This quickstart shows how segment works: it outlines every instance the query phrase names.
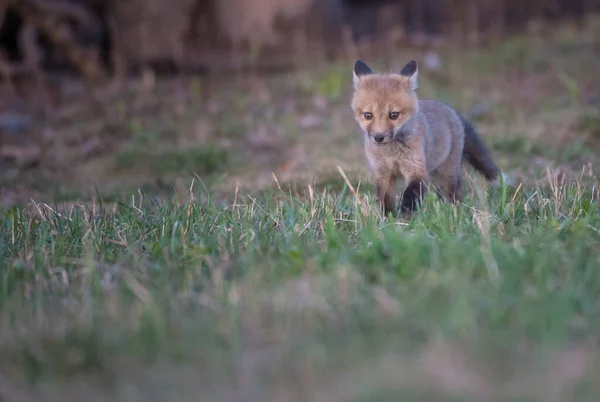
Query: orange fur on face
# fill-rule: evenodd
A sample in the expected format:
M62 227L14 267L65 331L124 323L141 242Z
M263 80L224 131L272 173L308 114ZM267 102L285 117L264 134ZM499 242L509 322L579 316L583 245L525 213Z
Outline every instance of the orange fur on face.
M362 76L356 87L352 101L352 107L356 120L364 132L370 137L376 134L386 134L386 143L403 127L418 108L418 102L416 96L410 91L408 78L397 74L375 75ZM395 120L389 115L394 112L398 112L398 116ZM371 119L365 118L365 113L371 113Z

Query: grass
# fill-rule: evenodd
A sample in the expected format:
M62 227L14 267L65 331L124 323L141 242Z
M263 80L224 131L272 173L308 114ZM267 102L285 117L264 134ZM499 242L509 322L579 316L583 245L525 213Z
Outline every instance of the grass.
M74 400L93 395L94 400L198 400L225 401L242 400L281 401L308 400L462 400L591 400L598 387L593 382L599 311L597 296L600 289L600 215L598 211L598 188L578 181L531 189L479 188L473 181L465 204L454 208L429 196L420 212L408 220L382 219L373 206L372 193L307 189L308 197L297 200L290 192L256 198L238 193L234 203L217 202L206 190L190 189L189 202L165 202L146 207L134 200L105 211L100 203L91 208L76 205L62 211L37 203L30 211L16 208L5 212L0 219L0 261L3 267L0 282L0 372L28 391L32 400Z
M228 164L228 151L212 146L194 149L170 151L158 151L150 149L141 148L141 149L136 148L119 151L115 157L116 170L122 170L135 168L147 170L149 174L157 177L161 177L170 173L180 173L186 171L192 171L198 174L211 174L222 170Z

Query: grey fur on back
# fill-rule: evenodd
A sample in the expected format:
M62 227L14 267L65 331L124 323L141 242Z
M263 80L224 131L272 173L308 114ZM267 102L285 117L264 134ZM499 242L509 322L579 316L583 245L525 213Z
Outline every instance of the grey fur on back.
M438 167L445 160L458 152L462 152L464 134L462 125L458 116L453 109L446 104L435 100L419 100L419 112L420 120L424 123L423 127L427 132L425 142L425 150L427 157L428 170L432 170Z
M493 160L490 152L471 122L458 112L456 109L444 102L433 100L419 100L419 104L420 112L427 122L430 133L434 133L449 130L452 137L457 141L456 135L460 133L463 138L464 143L462 154L463 159L490 181L496 180L499 174L499 169ZM432 135L435 141L443 141L445 137Z

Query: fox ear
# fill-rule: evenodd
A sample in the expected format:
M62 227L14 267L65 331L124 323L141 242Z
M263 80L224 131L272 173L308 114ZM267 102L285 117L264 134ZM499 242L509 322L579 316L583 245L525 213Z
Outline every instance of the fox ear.
M418 63L414 60L412 60L404 66L400 72L400 75L404 76L409 78L409 90L413 91L418 88Z
M365 75L371 74L373 72L372 71L369 66L362 61L361 60L357 60L354 65L353 74L353 80L355 88L358 84L360 79L360 76Z

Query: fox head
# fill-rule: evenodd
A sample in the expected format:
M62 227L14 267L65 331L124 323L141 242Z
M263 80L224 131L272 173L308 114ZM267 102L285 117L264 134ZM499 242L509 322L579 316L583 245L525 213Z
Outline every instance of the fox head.
M369 66L360 60L356 60L353 73L354 91L352 102L352 107L356 120L367 139L378 145L385 145L394 138L400 138L406 135L402 130L408 123L412 115L418 111L418 99L415 91L418 87L418 66L415 60L409 62L397 73L384 74L372 72Z

